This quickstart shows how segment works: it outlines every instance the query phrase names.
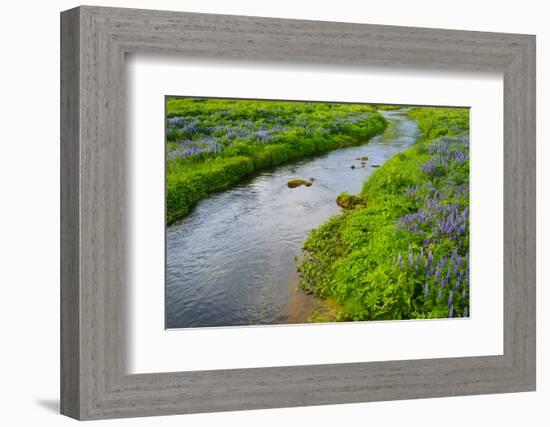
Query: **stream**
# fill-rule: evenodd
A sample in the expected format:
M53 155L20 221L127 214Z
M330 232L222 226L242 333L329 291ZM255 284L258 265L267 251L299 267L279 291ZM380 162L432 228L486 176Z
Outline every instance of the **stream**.
M389 122L386 131L363 145L343 148L321 155L260 172L229 190L214 194L201 201L188 216L166 228L166 328L177 328L294 323L305 323L310 311L313 297L306 295L296 288L299 280L296 270L296 259L309 232L340 211L334 200L343 191L353 194L360 192L363 182L378 166L416 142L419 133L416 121L408 118L405 110L381 111ZM309 187L287 188L288 179L312 179L314 184ZM364 165L357 158L367 156L369 160Z

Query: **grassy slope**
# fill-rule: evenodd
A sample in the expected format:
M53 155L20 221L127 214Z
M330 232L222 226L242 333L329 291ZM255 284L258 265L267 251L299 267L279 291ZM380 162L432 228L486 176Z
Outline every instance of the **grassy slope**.
M448 169L433 177L427 175L421 167L435 155L429 152L435 138L445 135L449 137L458 136L468 129L468 111L463 109L416 108L410 114L417 119L425 138L404 152L395 156L383 165L365 182L360 196L366 200L366 208L343 211L311 233L304 245L304 256L299 267L303 277L303 287L323 298L338 302L341 308L337 320L377 320L434 317L447 317L451 305L454 311L462 313L469 305L468 295L464 289L464 266L456 261L458 272L441 291L433 276L428 280L423 265L428 262L426 254L429 248L436 263L456 252L456 258L465 257L468 243L462 234L460 245L449 237L426 246L427 235L421 236L397 226L399 218L421 211L421 197L406 197L406 190L428 184L446 195L438 202L443 206L457 205L461 209L467 208L469 202L466 195L459 200L453 191L443 192L450 185L462 185L467 187L469 163ZM407 259L407 254L415 265L415 270L405 261L403 269L398 266L397 257ZM445 274L443 266L436 276ZM457 273L449 266L449 273Z
M258 144L249 139L232 141L221 153L190 159L167 159L167 223L169 224L185 216L196 203L211 193L229 188L240 180L256 171L298 159L322 153L348 145L363 143L373 136L383 131L387 124L384 118L371 107L366 106L317 104L313 103L292 103L248 101L226 101L228 105L222 108L218 103L206 101L194 106L186 99L169 99L167 107L168 117L173 117L194 115L209 122L228 120L219 117L230 118L236 122L250 121L254 123L264 123L269 126L269 117L277 117L287 115L290 124L285 131L277 134L271 143ZM324 123L332 118L333 110L340 112L362 113L368 112L371 117L359 123L346 125L340 132L322 133ZM306 129L291 127L296 116L307 123ZM176 145L169 138L168 144Z

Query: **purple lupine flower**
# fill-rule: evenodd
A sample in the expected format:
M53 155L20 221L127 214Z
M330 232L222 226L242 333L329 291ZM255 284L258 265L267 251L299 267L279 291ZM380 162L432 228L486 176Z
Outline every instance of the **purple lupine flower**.
M451 305L449 311L449 318L453 318L454 316L454 309L453 305Z
M404 190L404 194L414 198L419 207L417 212L407 214L397 220L396 225L421 238L420 247L420 255L412 258L415 268L423 259L425 281L434 279L434 285L439 288L439 301L443 298L442 290L449 287L449 298L451 307L455 292L461 292L466 298L469 284L469 261L468 254L462 255L468 249L466 237L468 232L468 209L463 203L469 199L469 182L455 182L457 166L468 161L468 138L458 138L442 137L430 144L428 151L432 156L421 169L430 176L423 183ZM445 249L450 242L456 242L447 253L440 253L440 245L445 242ZM433 243L438 250L437 260L435 260L430 247ZM430 177L437 177L437 181Z

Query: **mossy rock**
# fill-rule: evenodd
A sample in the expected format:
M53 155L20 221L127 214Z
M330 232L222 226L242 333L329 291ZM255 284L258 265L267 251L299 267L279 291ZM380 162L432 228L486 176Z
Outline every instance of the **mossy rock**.
M312 185L313 184L309 181L300 179L293 179L295 180L290 180L287 182L287 186L290 188L295 188L303 185L308 187Z
M337 205L344 209L364 208L366 204L366 200L362 197L357 195L351 195L345 192L343 192L337 197L336 201Z

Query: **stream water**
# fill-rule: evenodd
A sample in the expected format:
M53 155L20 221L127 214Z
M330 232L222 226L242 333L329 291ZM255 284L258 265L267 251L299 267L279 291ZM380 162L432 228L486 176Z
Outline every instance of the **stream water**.
M229 326L264 324L301 323L306 321L311 299L297 289L296 256L300 255L301 248L309 232L340 210L334 201L341 192L358 193L367 177L388 159L415 143L419 133L416 121L409 119L403 110L382 112L390 122L384 134L374 137L367 144L339 149L318 157L306 159L262 172L226 191L212 195L200 202L187 217L166 229L166 328ZM287 181L294 179L313 179L313 186L288 189ZM367 156L369 160L364 165L357 158Z

